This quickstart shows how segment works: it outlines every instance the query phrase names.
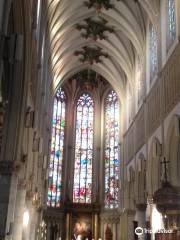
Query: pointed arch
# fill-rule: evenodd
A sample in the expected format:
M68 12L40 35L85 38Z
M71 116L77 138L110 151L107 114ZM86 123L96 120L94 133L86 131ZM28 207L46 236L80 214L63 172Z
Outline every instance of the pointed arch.
M61 198L62 192L62 168L64 153L64 144L65 126L66 104L66 96L64 91L60 88L57 92L54 98L53 115L52 125L51 146L50 153L49 174L48 194L47 205L50 207L60 207Z
M105 112L105 146L104 153L105 175L105 207L108 208L114 208L118 207L119 189L119 170L120 172L119 166L120 162L119 157L119 100L117 94L114 90L111 90L108 94L105 100L105 104L104 108Z
M74 169L74 173L73 196L73 202L78 203L91 203L92 199L92 171L93 149L94 127L94 102L92 98L89 93L82 93L78 99L76 105L76 111L75 142L75 152Z
M180 180L179 182L180 176L180 116L176 115L173 115L173 116L170 123L167 134L166 147L167 151L166 153L167 159L169 162L169 167L168 165L169 171L169 179L172 185L176 186L180 186Z

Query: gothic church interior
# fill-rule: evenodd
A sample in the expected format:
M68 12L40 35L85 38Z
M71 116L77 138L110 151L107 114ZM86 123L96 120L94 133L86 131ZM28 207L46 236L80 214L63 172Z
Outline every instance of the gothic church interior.
M138 240L180 240L180 0L0 0L0 240Z

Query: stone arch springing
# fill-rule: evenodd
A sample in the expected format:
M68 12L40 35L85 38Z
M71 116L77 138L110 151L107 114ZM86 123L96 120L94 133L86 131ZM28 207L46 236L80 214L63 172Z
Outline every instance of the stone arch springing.
M167 134L166 145L167 152L166 153L167 159L169 162L169 164L168 169L169 169L168 173L169 181L170 181L172 185L179 186L180 186L180 116L176 115L174 115L171 120L168 130Z
M129 170L129 179L128 186L129 190L128 188L129 192L128 194L129 202L129 207L130 209L134 209L135 205L135 171L133 167L131 166L130 165L128 172Z
M154 137L151 143L150 148L148 161L147 166L148 164L147 173L147 177L148 193L151 197L155 191L160 188L161 168L161 163L160 165L161 158L162 146L158 138Z
M136 166L135 179L135 190L136 204L145 204L146 202L146 161L144 155L145 154L140 153L138 157L138 158Z

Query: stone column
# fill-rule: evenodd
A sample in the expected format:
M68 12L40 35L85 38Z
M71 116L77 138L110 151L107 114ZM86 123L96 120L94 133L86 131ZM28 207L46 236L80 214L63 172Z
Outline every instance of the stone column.
M50 240L50 235L51 223L49 221L47 224L47 240Z
M113 224L112 228L113 236L113 240L116 240L117 238L117 232L116 225L118 224L114 223Z
M29 240L34 240L36 235L36 228L38 225L38 214L35 208L35 207L32 206L31 211L31 215L30 213L31 217L30 232L29 236Z
M130 240L134 240L134 225L133 223L135 215L135 211L130 209L128 209L126 210L127 214L127 239Z
M0 3L0 32L2 29L2 22L3 16L4 4L4 0L1 0Z
M104 231L104 223L101 217L100 231L100 238L103 239Z
M98 240L98 216L99 215L95 214L94 219L94 230L95 228L94 234L95 240Z
M66 240L69 240L70 236L70 230L69 232L70 228L70 215L71 214L67 213L66 218Z
M25 200L26 192L24 185L19 184L18 187L16 200L16 204L14 216L14 220L12 236L12 240L22 240L23 224L23 216L25 204Z
M138 226L139 227L144 228L142 229L146 228L146 206L147 208L146 204L137 204L136 206L137 210L136 211ZM139 240L144 240L145 238L145 234L139 236Z
M0 198L0 239L7 239L9 234L10 235L11 235L10 228L10 224L13 222L14 216L15 200L16 202L15 196L16 198L17 184L17 178L16 174L13 173L13 162L7 161L0 161L0 187L1 191Z
M104 223L104 227L103 231L104 229L103 236L103 240L105 239L105 232L108 225L107 223Z
M118 239L117 236L117 226L119 225L120 221L120 217L118 211L116 211L110 212L112 211L104 213L101 216L101 236L100 236L103 240L105 239L105 235L107 227L109 227L112 233L112 238L113 240L117 240Z

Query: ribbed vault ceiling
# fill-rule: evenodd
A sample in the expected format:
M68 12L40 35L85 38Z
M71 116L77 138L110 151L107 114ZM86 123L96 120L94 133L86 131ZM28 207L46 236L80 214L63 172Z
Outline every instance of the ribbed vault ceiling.
M145 34L147 16L152 22L156 22L157 12L156 0L112 0L109 2L113 4L113 8L107 10L103 8L99 11L94 7L89 8L83 3L90 1L88 0L47 0L47 14L48 24L47 33L49 37L50 50L51 52L50 63L53 79L53 89L56 90L60 83L61 83L76 73L84 69L88 68L92 69L103 76L120 94L124 95L125 82L129 80L133 87L135 55L143 56L145 52L145 45L146 39ZM112 27L114 31L113 33L105 32L107 38L102 40L95 40L91 38L87 38L82 37L82 31L76 29L77 24L84 24L86 18L98 18L99 16L107 21L107 26ZM83 62L79 61L79 57L75 56L74 52L83 48L85 46L96 46L102 48L102 51L108 54L108 58L101 57L102 62L91 64L87 62Z

